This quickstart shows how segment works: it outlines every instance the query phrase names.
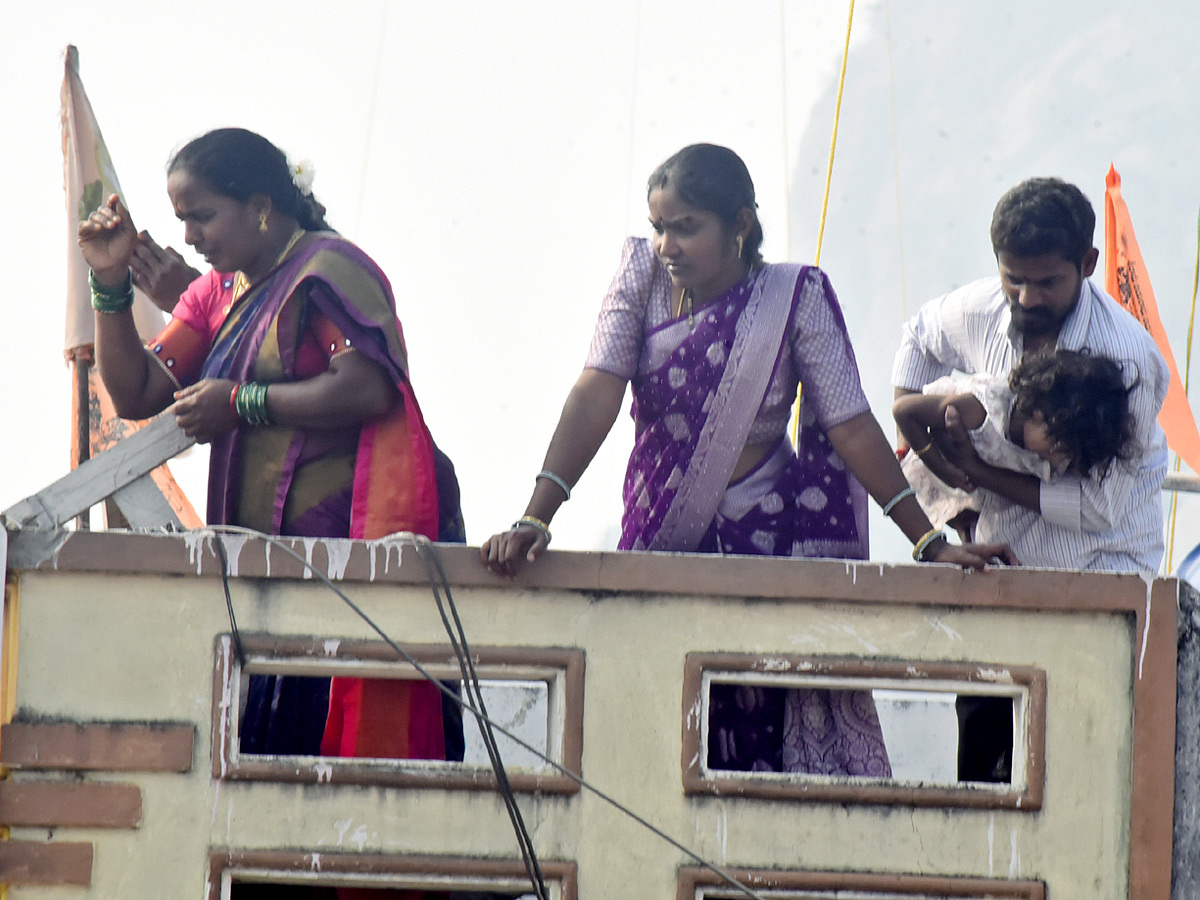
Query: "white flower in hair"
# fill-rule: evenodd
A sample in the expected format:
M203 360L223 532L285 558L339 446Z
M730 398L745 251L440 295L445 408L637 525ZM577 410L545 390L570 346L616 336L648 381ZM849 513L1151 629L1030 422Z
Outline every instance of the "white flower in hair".
M296 160L289 158L288 163L290 174L295 185L303 196L312 196L312 186L315 175L315 168L312 162L307 159Z

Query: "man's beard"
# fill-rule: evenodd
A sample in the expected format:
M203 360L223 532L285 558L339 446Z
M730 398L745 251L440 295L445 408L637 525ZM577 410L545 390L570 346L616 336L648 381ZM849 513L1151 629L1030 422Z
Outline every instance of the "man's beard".
M1062 320L1058 319L1051 311L1043 307L1027 310L1020 306L1018 302L1010 302L1012 324L1015 330L1026 337L1040 337L1052 332L1058 327Z
M1075 291L1075 301L1059 317L1049 308L1040 306L1028 310L1022 307L1017 300L1009 298L1012 328L1024 336L1030 338L1037 338L1056 332L1077 306L1082 292L1083 278L1080 274Z

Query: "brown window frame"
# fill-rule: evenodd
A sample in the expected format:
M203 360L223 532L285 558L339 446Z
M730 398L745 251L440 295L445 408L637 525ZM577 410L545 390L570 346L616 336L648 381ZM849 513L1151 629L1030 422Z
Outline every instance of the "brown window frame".
M518 859L487 859L446 856L335 852L316 850L242 850L231 848L211 848L209 855L208 900L222 900L225 876L250 875L249 881L281 878L283 883L347 886L356 876L364 880L359 886L386 889L422 888L421 877L458 879L460 883L448 885L466 890L511 889L506 885L486 882L526 882L527 876L523 862ZM577 865L574 861L540 860L539 864L548 887L557 886L557 900L578 900ZM435 889L445 890L447 886L442 885Z
M822 801L864 804L1039 810L1043 800L1046 714L1046 671L1035 667L968 662L935 662L855 659L803 656L694 652L686 656L683 684L682 729L682 777L685 794L738 796L780 800ZM1004 784L968 783L931 786L876 779L836 779L798 774L714 771L707 770L707 685L714 675L758 676L752 679L759 684L778 680L781 687L796 686L798 678L820 681L859 679L846 689L862 688L864 679L910 683L914 690L945 690L944 683L994 685L1025 699L1024 717L1025 751L1023 758L1023 783ZM1014 732L1015 751L1019 750L1020 731ZM1014 751L1014 776L1020 771Z
M760 869L727 869L728 875L757 892L788 891L839 891L878 892L882 898L909 895L915 898L988 898L992 900L1046 900L1046 887L1043 881L950 876L925 876L905 874L858 872L784 871ZM725 883L715 873L697 866L686 866L679 869L676 900L695 900L699 889L709 887L720 890ZM739 897L734 888L726 888L729 898Z
M357 785L488 791L497 788L491 768L444 761L241 755L237 747L238 691L243 671L234 653L231 635L225 632L215 639L212 713L213 779ZM472 652L481 680L545 680L549 685L549 756L570 771L581 775L585 651L574 649L522 647L472 647ZM385 642L242 635L241 642L248 661L245 674L267 673L316 676L389 677L399 671L403 677L422 677ZM513 791L572 795L580 790L578 782L552 768L536 772L512 768L507 772ZM436 677L459 680L458 664L449 645L414 644L401 646Z

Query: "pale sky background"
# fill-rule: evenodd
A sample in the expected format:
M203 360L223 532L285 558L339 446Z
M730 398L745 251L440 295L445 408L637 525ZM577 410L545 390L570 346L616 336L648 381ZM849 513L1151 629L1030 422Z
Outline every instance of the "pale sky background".
M723 142L743 155L757 184L767 260L813 260L848 1L839 0L385 3L208 2L189 15L174 3L9 2L0 7L0 149L7 212L0 249L5 347L1 353L0 510L47 485L68 469L71 379L62 357L66 225L59 120L62 50L76 43L82 76L137 225L190 257L165 195L165 164L174 147L214 126L248 126L316 165L315 189L334 226L373 256L392 279L409 346L412 381L435 437L458 465L470 541L476 544L521 514L566 393L577 375L625 234L646 234L645 178L658 162L688 142ZM1178 363L1183 368L1200 202L1200 55L1200 5L1193 0L1004 0L858 0L822 263L838 288L872 406L891 435L889 369L903 319L927 299L995 270L986 228L1001 192L1030 175L1058 175L1079 184L1096 207L1102 246L1104 172L1115 162ZM633 431L625 416L554 523L556 548L597 549L614 547L620 515L620 482ZM906 560L908 543L874 511L872 557ZM1200 497L1181 501L1175 562L1200 540ZM197 451L172 466L198 508L203 509L205 454Z

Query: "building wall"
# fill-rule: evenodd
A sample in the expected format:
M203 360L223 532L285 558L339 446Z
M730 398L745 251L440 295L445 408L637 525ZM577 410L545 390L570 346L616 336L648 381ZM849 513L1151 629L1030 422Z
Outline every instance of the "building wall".
M1150 737L1174 725L1175 583L1127 576L1018 571L966 574L947 568L763 559L715 559L662 555L552 553L516 581L491 578L468 547L440 549L468 637L476 648L582 649L582 775L711 862L746 872L883 873L898 890L906 877L983 879L1024 892L1041 883L1052 898L1169 897L1171 761ZM223 681L217 652L230 629L214 545L200 538L78 534L51 545L13 535L8 610L17 629L15 723L173 724L195 735L188 771L86 771L17 761L11 782L132 783L141 791L141 818L136 827L12 828L14 841L91 844L93 853L88 886L26 886L11 878L12 898L205 897L212 851L295 851L310 861L350 853L386 865L414 856L511 862L520 858L502 805L493 790L338 783L314 758L293 781L232 780L213 762ZM932 793L910 783L903 797L802 776L781 777L784 787L843 793L763 800L727 786L689 795L682 788L688 708L684 672L688 654L734 654L758 672L793 678L848 665L887 688L887 665L916 673L962 662L972 676L1005 686L1011 670L1036 669L1045 681L1044 776L1036 809L987 803L989 788ZM676 896L683 868L693 861L586 791L523 793L518 798L541 857L565 865L564 890L586 898ZM365 663L350 652L379 640L330 590L278 547L241 539L228 545L231 594L242 634L316 640L311 671L333 662L388 669L384 651ZM405 645L447 645L421 560L412 547L298 540L290 546L327 574L391 636ZM0 734L0 761L12 766L18 732L9 724ZM909 681L916 690L930 686L927 674Z

